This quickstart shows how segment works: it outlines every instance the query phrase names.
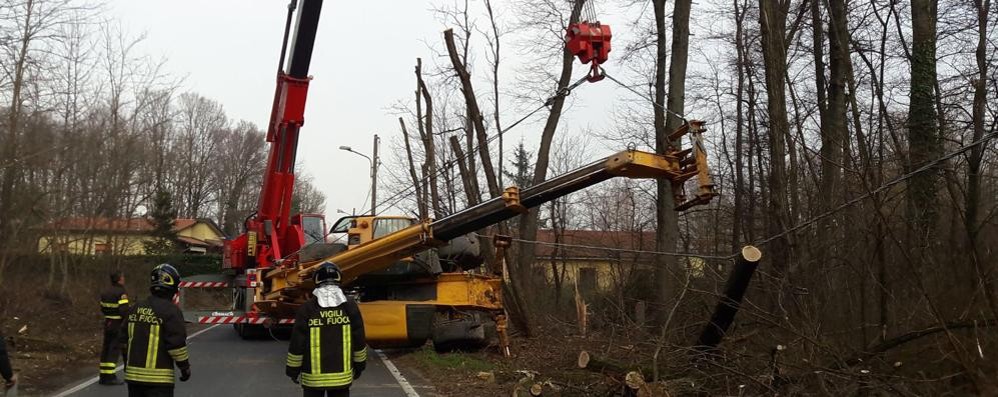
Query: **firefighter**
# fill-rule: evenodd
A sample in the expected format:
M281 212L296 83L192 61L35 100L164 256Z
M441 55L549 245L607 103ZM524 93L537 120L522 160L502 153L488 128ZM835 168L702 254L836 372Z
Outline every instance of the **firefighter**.
M103 322L103 343L101 351L99 367L99 385L120 385L124 383L116 377L115 370L119 356L123 356L122 346L119 339L123 315L127 310L129 301L124 287L125 277L121 271L112 271L110 275L110 287L101 294L100 299L101 311L104 317Z
M3 380L4 388L4 392L16 385L17 378L12 369L6 348L6 340L1 332L0 335L0 376Z
M353 380L359 378L366 365L367 353L363 320L357 304L340 289L341 273L338 267L330 262L323 262L314 274L315 288L313 292L314 297L301 306L297 312L288 351L286 373L295 383L301 383L304 397L319 396L349 396L349 389Z
M178 286L181 280L179 273L174 267L168 264L162 264L155 267L151 273L150 298L130 306L122 326L121 338L127 341L127 356L125 362L125 380L128 384L128 397L173 397L175 372L174 366L180 369L180 381L187 381L191 375L188 350L186 343L186 331L182 312L171 300L178 291Z

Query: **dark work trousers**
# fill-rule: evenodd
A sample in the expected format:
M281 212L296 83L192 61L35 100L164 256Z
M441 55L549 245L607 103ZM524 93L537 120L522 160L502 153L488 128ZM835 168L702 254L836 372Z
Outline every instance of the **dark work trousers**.
M119 338L122 320L104 319L104 325L103 342L100 359L100 381L114 380L116 377L114 370L118 362L119 357L123 357L123 350Z
M303 397L349 397L350 393L348 388L342 389L317 389L303 388Z
M164 386L152 386L128 383L128 397L174 397L174 387L172 384Z

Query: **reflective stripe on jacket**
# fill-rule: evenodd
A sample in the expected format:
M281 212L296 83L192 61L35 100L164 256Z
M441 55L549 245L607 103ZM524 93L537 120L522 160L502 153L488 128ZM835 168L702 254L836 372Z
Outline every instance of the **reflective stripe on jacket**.
M101 312L106 319L116 320L120 320L125 312L126 312L129 301L124 287L119 285L112 285L111 287L103 292L100 297Z

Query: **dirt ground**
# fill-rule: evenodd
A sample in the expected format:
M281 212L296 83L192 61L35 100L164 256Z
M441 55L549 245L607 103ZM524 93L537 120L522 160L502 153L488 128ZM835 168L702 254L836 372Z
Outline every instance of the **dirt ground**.
M573 334L571 327L551 325L537 329L537 336L532 338L511 337L512 358L502 357L495 348L477 352L436 353L429 347L392 358L408 369L414 370L433 383L438 393L445 396L510 396L519 385L524 389L536 383L542 384L544 396L604 396L619 395L624 385L613 377L577 368L578 353L584 350L598 353L603 357L611 357L620 362L626 362L635 346L624 345L614 346L601 335L580 336Z
M101 341L99 315L88 313L81 313L74 309L75 305L62 301L50 299L42 299L34 309L12 315L5 320L4 329L13 365L19 376L19 389L22 396L46 395L57 390L74 381L96 373Z

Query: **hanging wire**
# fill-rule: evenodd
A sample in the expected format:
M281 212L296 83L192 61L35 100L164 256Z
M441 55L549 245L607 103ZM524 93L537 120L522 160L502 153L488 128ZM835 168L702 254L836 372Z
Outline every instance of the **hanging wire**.
M580 19L581 22L585 22L594 23L598 21L597 14L595 9L594 0L580 0L583 1L582 14L583 15Z
M984 136L980 139L957 149L943 156L924 164L924 165L908 173L899 176L862 195L855 197L836 207L811 218L784 231L753 243L754 245L761 246L792 233L794 233L836 213L852 206L866 199L882 192L938 165L990 140L992 138L998 136L998 132L993 132ZM733 254L731 257L737 256L737 254Z
M651 103L652 105L661 109L665 112L674 116L682 120L684 124L688 122L687 118L683 115L679 113L673 111L669 109L665 106L655 101L654 99L647 96L634 89L634 88L618 80L612 76L603 72L604 76L624 88L628 90Z
M541 245L553 247L583 249L611 252L624 253L645 254L659 256L684 257L690 257L708 260L717 260L726 261L732 259L732 256L722 255L709 255L690 252L672 252L614 248L608 247L594 246L575 244L547 242L536 240L528 240L516 238L510 240L520 243L526 244ZM493 238L494 236L475 233L476 236L484 238Z

